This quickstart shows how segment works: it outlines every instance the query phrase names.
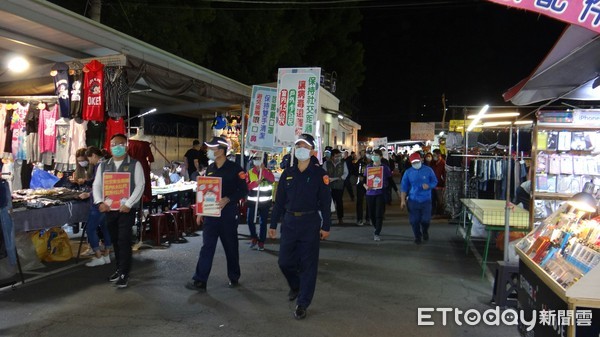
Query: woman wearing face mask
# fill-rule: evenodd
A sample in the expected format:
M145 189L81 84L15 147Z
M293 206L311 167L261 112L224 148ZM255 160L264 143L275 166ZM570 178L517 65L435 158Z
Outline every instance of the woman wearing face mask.
M182 169L178 162L173 162L171 172L169 176L170 182L171 183L173 184L178 182L178 181L182 179L181 175L181 171Z
M79 187L86 186L91 188L92 176L92 170L89 164L88 158L86 155L86 148L81 148L76 151L76 167L74 172L70 179L71 183L75 184Z
M382 224L385 211L385 194L392 175L390 168L386 165L382 165L382 151L378 149L373 151L372 160L372 164L368 165L364 175L367 176L369 167L383 167L383 176L382 178L383 184L382 188L377 189L369 188L365 183L367 206L372 225L374 226L374 241L381 241L380 235L382 228Z
M431 218L432 204L432 195L431 190L435 188L438 182L434 172L430 167L422 164L420 154L417 152L410 154L409 160L412 167L406 170L401 182L401 208L404 209L408 203L409 218L415 239L415 244L421 244L422 240L428 241L429 237L428 231Z
M93 267L111 263L110 256L112 245L109 232L105 220L105 214L100 212L98 206L93 203L92 192L84 192L79 195L80 199L90 199L90 209L86 228L86 232L88 237L88 241L94 253L94 257L85 265L89 267ZM89 183L93 184L93 180L100 162L104 160L104 154L98 147L91 146L86 149L85 154L89 161L88 165L91 169L92 179ZM98 227L102 232L104 247L103 251L100 247L100 240L98 234Z
M424 161L423 164L430 167L433 165L433 157L432 153L428 152L429 153L426 153L424 157Z

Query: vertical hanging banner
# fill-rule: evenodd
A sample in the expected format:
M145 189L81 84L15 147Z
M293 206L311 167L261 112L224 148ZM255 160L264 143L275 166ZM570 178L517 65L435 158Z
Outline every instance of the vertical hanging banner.
M294 142L298 135L305 133L315 136L316 131L316 123L320 107L319 100L319 92L321 68L280 68L278 74L277 99L277 113L274 140L275 146L293 146Z
M600 2L596 0L507 0L488 0L486 1L527 10L542 14L567 23L581 26L596 32L600 33Z
M246 148L253 150L258 150L270 152L274 151L274 139L277 108L277 88L253 85L249 115L248 126L246 136Z

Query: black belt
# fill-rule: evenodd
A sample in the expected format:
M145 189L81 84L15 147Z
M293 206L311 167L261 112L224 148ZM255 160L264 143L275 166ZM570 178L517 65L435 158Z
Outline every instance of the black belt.
M297 217L305 215L312 214L316 213L318 211L311 211L297 212L287 211L287 213Z

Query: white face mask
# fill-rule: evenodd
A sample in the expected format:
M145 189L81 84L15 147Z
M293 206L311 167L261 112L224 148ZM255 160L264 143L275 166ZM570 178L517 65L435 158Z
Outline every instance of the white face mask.
M309 159L310 157L310 150L305 148L300 147L295 149L295 154L296 158L300 161L304 161Z
M213 160L214 162L215 158L215 155L214 150L209 149L207 152L207 156L209 160Z
M421 162L415 162L417 163L412 163L412 167L415 169L417 169L417 170L421 168L422 164Z
M262 163L262 161L260 160L253 160L253 165L257 167L260 167Z
M180 173L182 171L181 167L177 167L175 171L177 172L175 173Z
M88 166L89 162L87 161L80 161L79 164L81 167L86 168Z

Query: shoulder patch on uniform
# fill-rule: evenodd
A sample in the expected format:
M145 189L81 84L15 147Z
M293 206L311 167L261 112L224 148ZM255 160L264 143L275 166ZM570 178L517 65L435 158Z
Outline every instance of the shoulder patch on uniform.
M246 178L246 172L242 171L241 170L238 174L239 178L245 180Z
M325 185L329 185L329 179L328 175L324 175L323 177L323 181Z

